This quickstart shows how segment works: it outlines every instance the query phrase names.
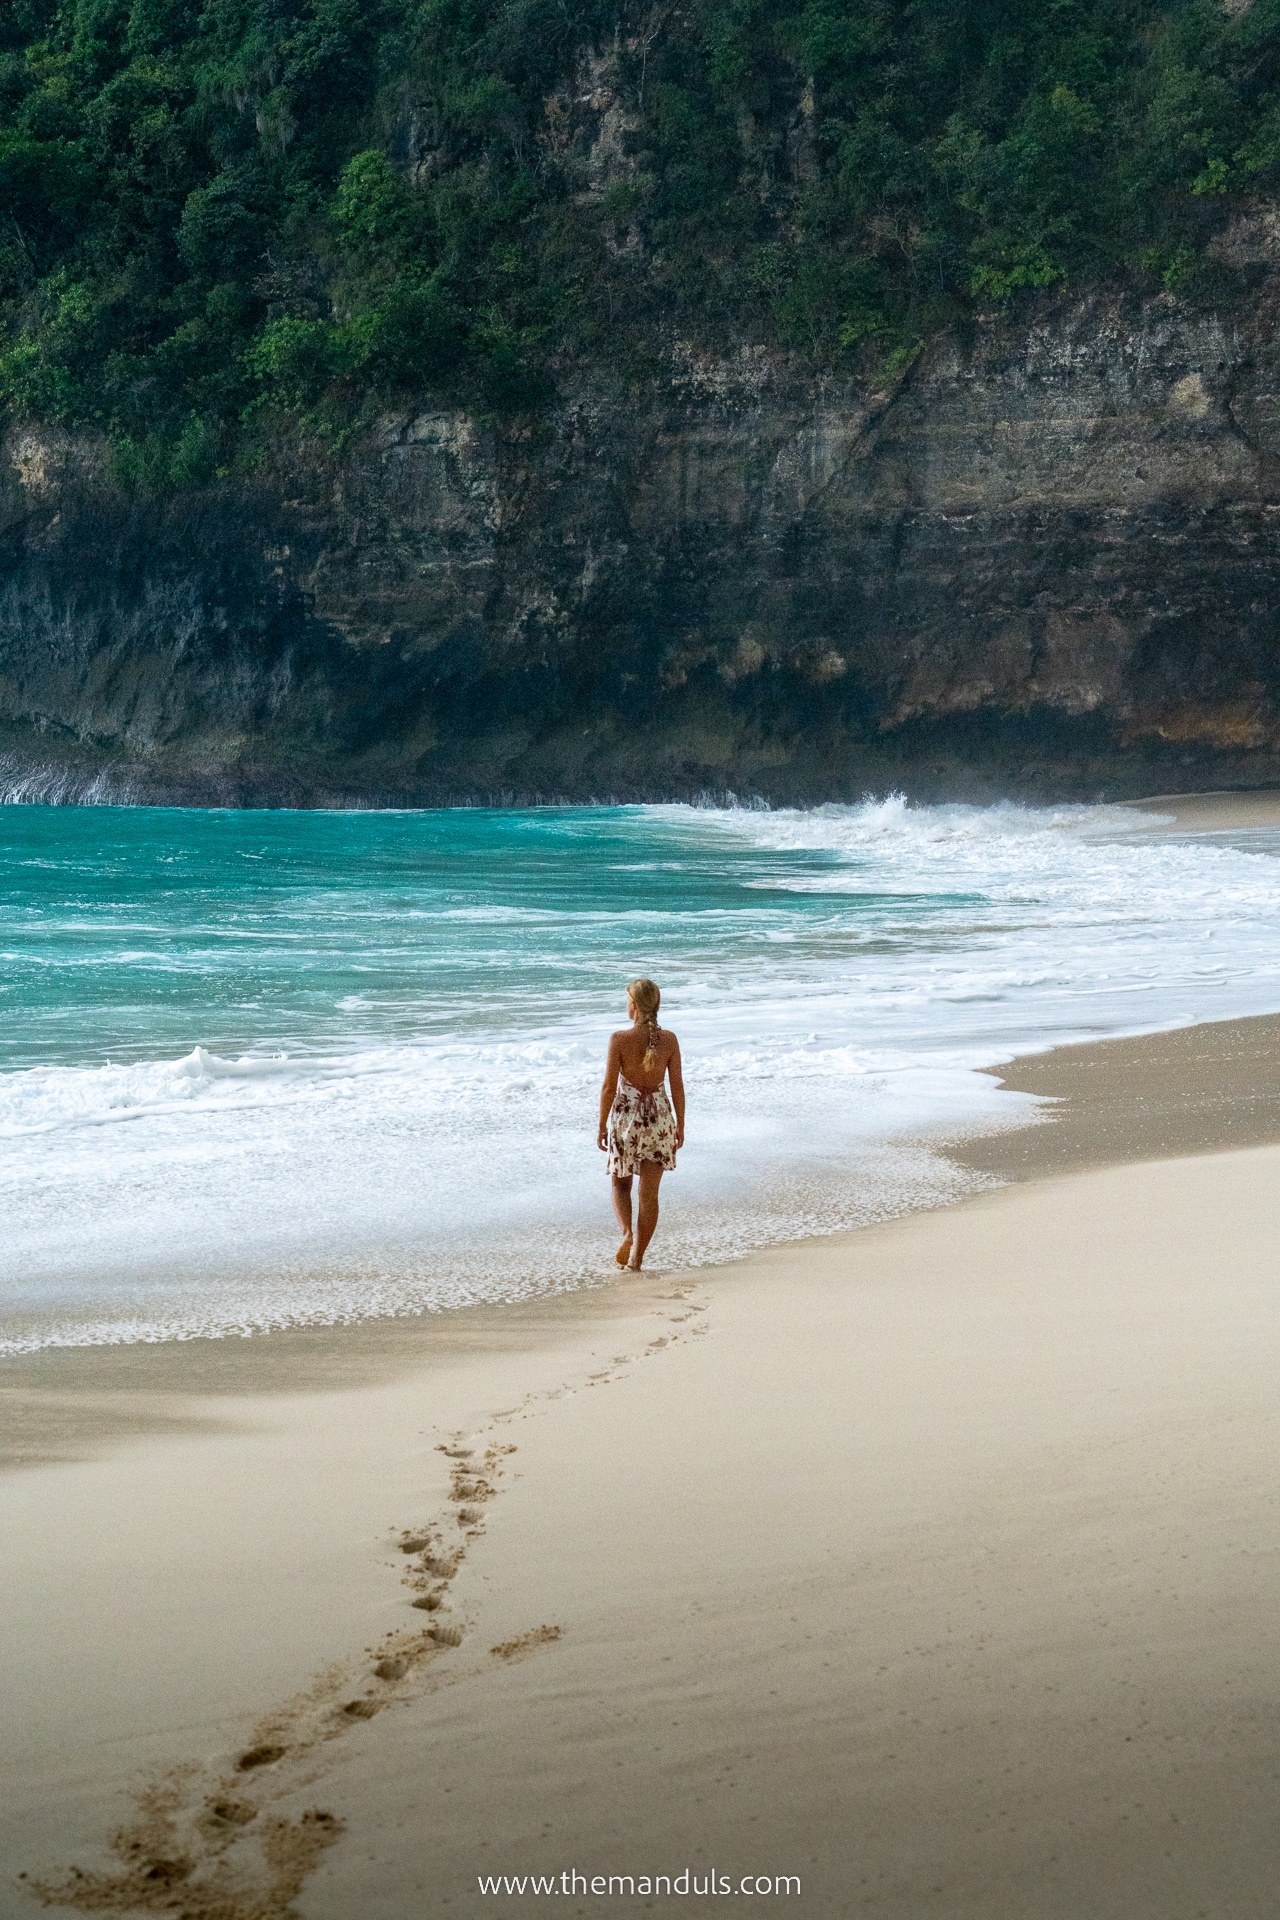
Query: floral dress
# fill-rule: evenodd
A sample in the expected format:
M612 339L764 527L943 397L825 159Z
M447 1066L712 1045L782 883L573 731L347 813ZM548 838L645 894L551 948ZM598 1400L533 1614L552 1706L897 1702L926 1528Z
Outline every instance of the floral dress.
M676 1165L676 1123L664 1084L655 1091L647 1092L637 1088L619 1072L615 1098L608 1117L607 1130L608 1151L607 1168L609 1173L623 1176L638 1174L644 1161L658 1162L664 1169L673 1170Z

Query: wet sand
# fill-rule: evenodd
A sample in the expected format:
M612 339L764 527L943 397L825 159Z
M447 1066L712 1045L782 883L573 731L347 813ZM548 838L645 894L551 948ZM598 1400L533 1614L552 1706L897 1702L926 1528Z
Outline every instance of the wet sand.
M1252 791L1156 796L1136 802L1118 803L1169 820L1177 830L1187 832L1218 831L1273 827L1280 824L1280 794L1270 788ZM1160 823L1153 819L1153 828Z
M1050 1102L1051 1122L959 1143L949 1153L960 1164L1003 1180L1019 1180L1148 1159L1177 1157L1261 1145L1280 1140L1280 1017L1263 1016L1194 1026L1163 1034L1059 1048L992 1070L1002 1087Z
M955 1149L1012 1184L954 1208L685 1277L653 1273L602 1292L512 1309L260 1340L35 1357L0 1368L0 1397L23 1469L0 1476L0 1601L8 1679L0 1763L0 1913L35 1913L34 1878L64 1911L180 1913L201 1920L390 1920L417 1913L516 1915L533 1896L481 1893L477 1875L582 1874L563 1911L646 1915L683 1897L642 1891L643 1876L800 1876L802 1912L906 1920L1272 1920L1280 1866L1275 1809L1280 1753L1276 1503L1280 1122L1273 1086L1280 1022L1268 1017L1041 1055L1003 1071L1004 1083L1062 1100L1049 1123ZM636 1881L596 1896L591 1875ZM760 1895L719 1894L728 1911Z

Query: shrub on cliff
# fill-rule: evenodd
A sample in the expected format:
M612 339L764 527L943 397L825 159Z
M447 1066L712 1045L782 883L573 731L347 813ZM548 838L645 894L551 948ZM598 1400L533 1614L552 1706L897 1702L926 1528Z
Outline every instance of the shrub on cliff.
M107 431L125 477L154 488L190 483L252 454L264 421L299 415L319 431L342 432L399 394L424 394L498 413L536 411L573 357L641 368L672 332L710 346L753 338L823 360L907 358L918 340L971 307L1006 304L1056 284L1127 272L1150 284L1189 287L1206 272L1204 241L1223 198L1273 189L1280 164L1280 0L1055 0L715 0L612 6L593 0L10 0L0 15L0 394L8 408Z

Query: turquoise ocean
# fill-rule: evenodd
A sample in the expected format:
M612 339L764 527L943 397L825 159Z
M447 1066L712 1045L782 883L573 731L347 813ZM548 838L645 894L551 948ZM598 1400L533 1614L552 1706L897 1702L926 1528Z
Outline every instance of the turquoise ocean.
M893 799L810 811L683 807L316 813L4 805L0 826L0 1349L245 1334L293 1324L337 1323L608 1281L614 1241L595 1115L606 1034L625 1018L625 981L646 972L663 985L665 1020L681 1035L689 1094L688 1147L665 1187L658 1265L683 1268L953 1200L976 1185L937 1152L938 1141L1022 1121L1039 1110L974 1069L1056 1043L1280 1009L1280 832L1161 835L1124 808L912 807Z

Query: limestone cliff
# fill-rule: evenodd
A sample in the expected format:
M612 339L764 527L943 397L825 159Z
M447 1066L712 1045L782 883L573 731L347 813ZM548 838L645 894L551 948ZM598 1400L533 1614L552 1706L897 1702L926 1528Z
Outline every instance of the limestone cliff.
M729 789L778 801L846 798L897 787L922 797L1126 795L1163 789L1280 782L1280 222L1258 208L1219 242L1255 272L1251 300L1216 314L1098 294L937 340L885 391L838 379L757 349L714 363L674 345L664 371L638 392L600 370L562 369L560 402L541 425L512 429L426 409L387 419L337 460L305 446L281 447L269 471L158 505L123 496L93 444L28 425L10 431L0 466L0 756L11 791L237 803L336 804L680 797Z

